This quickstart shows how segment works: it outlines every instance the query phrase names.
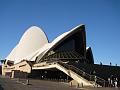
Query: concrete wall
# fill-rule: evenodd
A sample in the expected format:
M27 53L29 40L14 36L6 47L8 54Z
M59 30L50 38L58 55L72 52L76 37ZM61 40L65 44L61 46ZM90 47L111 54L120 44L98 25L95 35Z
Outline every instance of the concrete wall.
M3 64L2 67L2 75L7 75L7 73L11 73L10 77L15 78L13 77L18 77L18 76L18 72L20 74L22 75L19 75L19 76L23 75L25 73L31 73L31 67L28 63L27 61L23 61L21 62L16 64L12 66L10 66Z
M11 74L11 78L27 78L28 73L19 71L20 70L13 70Z

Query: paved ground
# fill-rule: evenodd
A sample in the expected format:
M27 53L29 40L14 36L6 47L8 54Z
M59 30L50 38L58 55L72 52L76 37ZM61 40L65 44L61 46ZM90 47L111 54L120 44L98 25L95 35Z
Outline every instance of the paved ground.
M30 85L26 85L26 80L20 80L20 81L19 83L17 79L12 79L1 77L0 78L0 90L81 90L79 89L71 87L73 88L71 88L68 84L60 82L45 81L41 80L30 80Z
M26 80L20 80L19 83L17 79L13 79L5 78L0 76L0 90L117 90L119 89L111 88L80 88L70 87L67 83L57 82L50 81L36 80L30 80L30 85L26 85L25 82L26 84Z

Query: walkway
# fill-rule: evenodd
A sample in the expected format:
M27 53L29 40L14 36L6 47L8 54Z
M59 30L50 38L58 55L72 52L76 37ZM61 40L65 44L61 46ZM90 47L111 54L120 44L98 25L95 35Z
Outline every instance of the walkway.
M30 80L30 85L27 85L25 84L26 80L21 81L25 83L18 82L18 80L17 79L13 79L5 78L0 76L0 90L118 90L114 88L80 88L70 87L67 83L59 82L48 81L38 80Z

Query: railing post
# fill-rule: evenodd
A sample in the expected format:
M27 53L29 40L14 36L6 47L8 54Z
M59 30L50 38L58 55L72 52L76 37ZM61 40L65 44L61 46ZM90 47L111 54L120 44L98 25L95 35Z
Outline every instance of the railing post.
M72 87L72 82L70 82L70 86Z
M76 88L79 88L79 84L78 82Z
M67 76L67 83L68 81L68 74Z
M105 87L105 80L104 83L103 87Z

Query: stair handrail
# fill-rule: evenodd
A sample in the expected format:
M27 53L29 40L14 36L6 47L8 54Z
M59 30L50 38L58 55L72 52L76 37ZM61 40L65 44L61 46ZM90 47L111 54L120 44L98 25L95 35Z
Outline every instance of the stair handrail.
M71 70L80 75L89 81L95 81L95 76L97 81L96 83L98 83L103 86L105 86L105 80L95 75L91 75L82 70L81 70L76 67L72 65L68 65L68 64L62 62L62 61L58 61L60 62L56 62L61 65L62 63L62 66L70 70Z

